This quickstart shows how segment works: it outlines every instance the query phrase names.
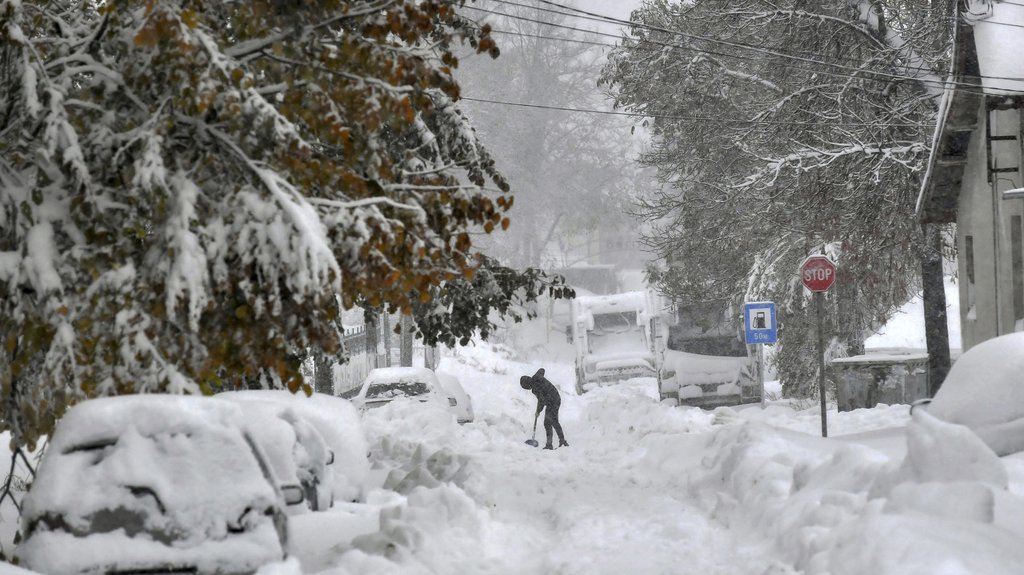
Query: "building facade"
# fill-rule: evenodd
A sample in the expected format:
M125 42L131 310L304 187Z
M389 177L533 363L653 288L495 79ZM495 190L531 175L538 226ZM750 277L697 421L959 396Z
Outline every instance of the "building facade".
M1024 52L1024 6L993 0L975 1L956 23L954 67L942 101L932 154L917 209L924 223L956 223L957 260L963 346L965 350L985 340L1024 329L1024 168L1024 115L1024 59L1006 56Z

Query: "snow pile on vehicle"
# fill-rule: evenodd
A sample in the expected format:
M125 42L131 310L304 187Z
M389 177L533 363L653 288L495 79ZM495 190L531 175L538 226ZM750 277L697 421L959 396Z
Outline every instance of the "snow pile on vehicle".
M72 408L59 423L26 501L23 514L24 541L16 553L27 566L46 573L60 574L115 565L120 569L158 565L194 566L203 571L243 572L282 558L283 549L271 517L263 512L276 507L279 498L241 430L242 417L238 407L212 398L150 395L89 400Z
M321 393L315 393L308 397L303 394L294 394L284 390L247 390L218 394L239 401L270 401L287 408L293 412L293 416L311 424L322 437L335 456L334 463L327 468L332 470L328 475L333 475L334 498L338 500L349 501L361 499L366 491L369 466L366 455L368 447L358 410L349 400Z
M269 402L249 401L240 403L247 424L245 428L262 449L277 480L280 484L298 485L303 468L308 469L310 456L297 440L296 431L292 424L282 417L282 407Z
M388 368L377 368L371 371L368 375L366 381L370 383L401 383L432 382L435 376L432 370L424 368L404 367L392 367Z
M1018 332L985 341L970 349L954 364L933 400L927 407L928 412L942 420L967 426L1000 456L1024 451L1024 333Z
M743 370L749 366L749 358L742 357L708 356L673 350L666 350L663 370L664 374L675 374L663 376L662 388L669 392L677 388L680 399L702 396L704 392L699 385L716 384L726 385L726 388L718 387L718 394L740 394L739 383Z

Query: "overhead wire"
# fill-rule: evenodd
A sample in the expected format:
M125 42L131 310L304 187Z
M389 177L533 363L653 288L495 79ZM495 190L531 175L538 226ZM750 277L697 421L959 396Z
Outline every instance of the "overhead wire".
M759 46L682 32L599 14L560 4L547 0L536 0L542 3L578 13L574 14L543 7L527 5L507 0L492 0L498 3L519 7L535 9L546 12L578 19L623 25L719 44L801 62L842 69L849 72L843 74L828 71L803 69L811 72L841 77L863 78L867 75L879 76L891 79L916 81L942 88L952 85L968 88L980 89L982 85L965 82L926 78L876 70L869 70L801 56ZM467 6L472 9L514 19L601 36L608 36L622 39L618 35L584 29L508 13ZM634 41L701 52L713 55L737 59L754 60L750 57L654 40L630 38ZM1023 77L979 76L979 79L1020 81L1024 81ZM998 85L989 88L1000 89Z
M771 50L764 47L728 41L710 37L705 37L649 25L629 20L625 20L584 10L549 0L535 0L538 2L580 14L577 18L594 21L639 27L645 29L683 36L689 36L706 41L724 43L733 46L755 50ZM553 10L521 4L510 0L491 0L499 3L537 9L572 17L573 15ZM978 78L997 80L1024 81L1024 77L1012 76L987 76L983 75ZM1024 25L996 22L984 22L988 24L1024 28ZM922 80L917 77L886 74L892 77L915 80ZM1016 3L1009 0L999 0L1005 4L1024 7L1024 3ZM840 65L818 60L811 60L815 63L832 66L840 66ZM799 57L781 52L774 54L783 57L801 58Z
M882 127L917 127L921 124L909 123L879 122L875 123L863 122L805 122L762 120L727 119L708 117L671 115L607 110L588 108L560 106L522 102L517 102L462 96L461 100L516 107L630 117L697 122L722 121L728 123L768 125L797 125L816 126L825 125L839 127L859 127L863 126ZM495 29L491 28L493 33L556 41L572 42L593 45L612 47L617 45L606 43L569 38L539 35ZM589 32L581 29L573 29L578 31Z
M574 38L539 35L491 28L493 33L554 41L570 42L615 48L620 45ZM620 37L614 34L594 31L522 17L517 17L520 19L549 26L592 35L612 37L619 39ZM970 93L984 96L986 94L980 90L983 86L979 84L959 83L944 80L943 84L950 86L959 84L963 93ZM803 71L841 78L862 79L865 75L856 75L835 72L797 68ZM651 40L635 40L640 44L652 44L658 46L685 49L692 49L691 47ZM702 53L751 61L755 60L749 57L737 55L720 53L708 50L700 50ZM516 18L505 13L491 11L474 7L473 9L498 15ZM970 90L962 86L968 86L976 90ZM651 52L658 51L652 48L647 48ZM911 80L916 79L911 77L905 77ZM639 117L644 114L635 114Z
M697 122L710 121L725 121L731 123L756 124L851 126L905 127L920 126L913 123L877 123L791 122L768 120L725 120L706 117L669 115L592 109L519 102L464 97L465 100L507 106L620 116ZM687 34L594 13L559 4L548 0L537 0L542 3L579 13L583 16L505 0L493 0L499 3L525 8L535 9L573 18L641 27L671 34L687 36ZM466 6L478 11L495 15L578 32L588 35L610 37L620 40L620 35L584 29L508 13L485 9L474 6ZM575 38L564 38L496 29L495 33L554 41L560 41L615 48L620 45ZM632 39L639 44L651 44L659 46L693 50L713 55L748 60L753 58L675 44L647 39ZM964 92L986 95L983 91L972 91L968 88L980 89L983 85L945 80L931 80L944 86L959 85ZM858 75L803 69L809 72L849 78L863 78L865 72L858 68ZM880 74L892 78L916 81L929 81L925 78L884 73ZM752 50L775 52L762 47L726 41L721 42ZM809 59L778 52L778 57L792 57L805 62ZM810 59L809 61L820 65L839 66L833 63ZM983 77L989 79L1024 80L1020 78L1004 77ZM699 38L713 42L719 39ZM875 70L865 73L879 75Z
M660 119L695 122L720 122L738 124L776 125L855 127L867 126L878 127L920 127L920 123L868 122L833 122L829 121L813 122L764 120L729 119L704 116L690 116L655 114L609 110L605 110L508 101L496 100L466 96L461 96L460 100L509 106L550 110L643 118Z
M536 19L494 11L472 6L466 6L470 9L522 21L540 24L545 26L601 36L607 36L621 39L619 36ZM655 40L643 39L632 39L638 43L651 44L669 48L676 48L686 50L692 50L703 54L728 58L750 61L756 61L753 57L714 51L704 48L699 48ZM797 68L812 73L842 78L855 79L865 79L869 75L882 76L888 78L896 77L900 79L918 81L923 79L909 76L896 76L892 74L870 70L861 70L862 73L856 75L848 73L836 72L825 70L813 70L806 68ZM944 87L950 83L940 80L932 80L933 83L940 84ZM980 88L980 85L961 83L967 86Z

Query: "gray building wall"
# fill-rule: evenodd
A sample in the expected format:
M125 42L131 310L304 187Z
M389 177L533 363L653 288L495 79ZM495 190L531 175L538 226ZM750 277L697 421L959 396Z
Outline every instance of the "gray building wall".
M1005 200L1002 191L1024 187L1021 172L1022 146L1020 109L986 111L984 100L979 108L979 123L971 140L961 194L959 198L957 223L958 273L960 291L961 323L964 350L985 340L1020 329L1024 317L1024 199ZM1016 168L1017 172L993 172L990 182L988 160L990 149L994 168ZM991 127L991 136L1012 136L1014 139L989 139L986 125Z

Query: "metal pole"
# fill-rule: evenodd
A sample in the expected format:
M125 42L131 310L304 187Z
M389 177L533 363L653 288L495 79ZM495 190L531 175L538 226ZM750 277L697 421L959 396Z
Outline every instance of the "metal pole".
M825 378L825 366L824 359L825 349L824 326L824 292L815 292L815 298L817 322L818 350L819 390L821 414L821 423L822 437L827 437L826 387Z
M763 344L757 344L757 353L758 369L759 381L761 396L761 405L762 409L766 409L765 386L765 376Z

